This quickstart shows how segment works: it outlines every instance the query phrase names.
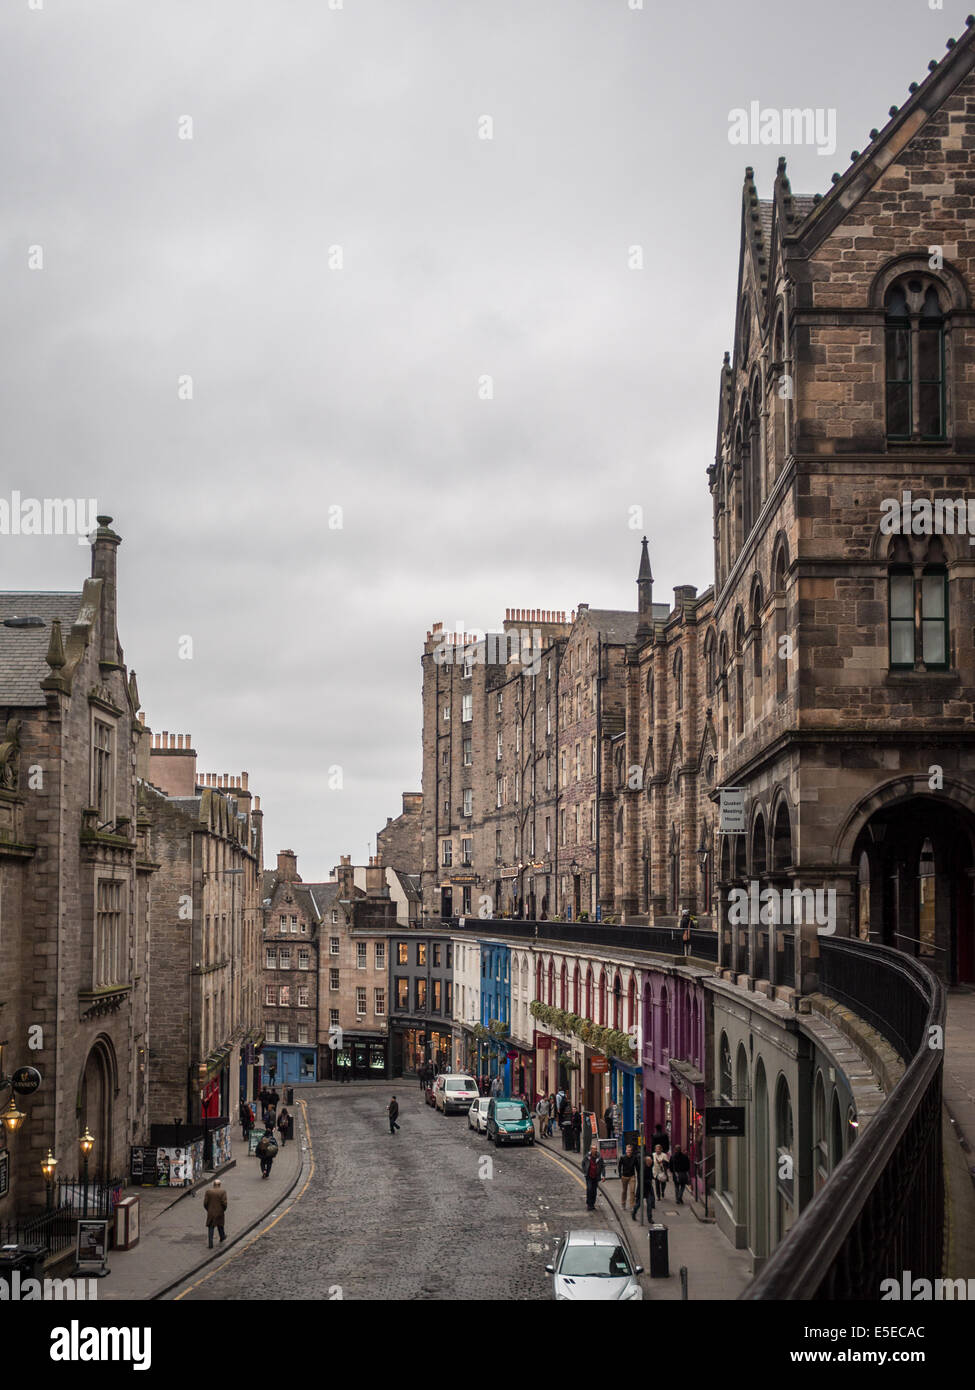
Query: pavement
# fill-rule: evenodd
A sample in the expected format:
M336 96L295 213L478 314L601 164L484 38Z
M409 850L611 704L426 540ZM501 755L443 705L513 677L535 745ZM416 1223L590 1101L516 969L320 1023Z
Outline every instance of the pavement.
M946 1272L951 1278L975 1278L975 988L961 986L948 989L943 1082L945 1175L948 1218Z
M309 1165L304 1101L299 1097L291 1110L295 1117L295 1139L280 1147L267 1180L261 1177L258 1157L249 1156L238 1125L232 1131L232 1161L229 1166L209 1175L200 1183L189 1189L130 1188L125 1195L140 1195L140 1241L128 1251L111 1250L109 1257L110 1273L98 1282L98 1302L117 1300L151 1300L161 1298L214 1261L222 1258L268 1217L273 1209L294 1189ZM214 1249L209 1249L203 1195L215 1176L219 1176L228 1196L225 1230L228 1238L221 1244L216 1233Z
M752 1280L749 1253L732 1248L711 1217L705 1215L704 1208L686 1189L682 1205L675 1202L672 1181L663 1199L658 1201L654 1209L654 1221L667 1227L669 1276L651 1278L647 1272L640 1279L646 1300L657 1301L681 1300L683 1295L680 1273L682 1265L687 1268L687 1296L690 1301L711 1300L734 1301ZM599 1195L612 1214L614 1224L625 1233L636 1260L649 1270L648 1231L644 1214L635 1222L621 1207L621 1179L607 1178L600 1184ZM562 1150L561 1140L536 1140L536 1144L571 1167L582 1184L581 1154Z

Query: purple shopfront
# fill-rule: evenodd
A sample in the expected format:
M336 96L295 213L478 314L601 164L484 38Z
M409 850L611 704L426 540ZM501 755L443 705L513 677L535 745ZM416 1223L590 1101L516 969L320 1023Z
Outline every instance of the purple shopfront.
M706 1096L706 1016L703 972L675 966L669 970L651 970L644 973L642 1000L642 1054L644 1135L647 1142L658 1124L668 1133L672 1147L678 1143L691 1158L691 1180L696 1196L704 1192L700 1166L703 1138L703 1118Z

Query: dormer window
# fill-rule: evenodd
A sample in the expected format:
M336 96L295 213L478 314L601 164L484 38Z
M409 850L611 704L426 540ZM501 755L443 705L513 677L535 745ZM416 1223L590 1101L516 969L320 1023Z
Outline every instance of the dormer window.
M890 440L934 440L946 437L945 346L945 319L938 292L934 282L918 275L895 282L888 291L885 299L886 381L886 431Z

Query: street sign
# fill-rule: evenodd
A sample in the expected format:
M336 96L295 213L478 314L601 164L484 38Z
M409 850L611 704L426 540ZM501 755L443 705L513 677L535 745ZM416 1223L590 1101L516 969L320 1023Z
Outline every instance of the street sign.
M12 1075L12 1090L19 1095L30 1095L37 1091L42 1081L41 1073L36 1068L29 1066L23 1066L15 1070Z
M746 832L744 796L744 788L721 788L719 792L720 805L719 822L719 833L726 834L742 834Z
M705 1133L710 1136L725 1137L743 1137L745 1133L745 1107L709 1106L705 1108Z

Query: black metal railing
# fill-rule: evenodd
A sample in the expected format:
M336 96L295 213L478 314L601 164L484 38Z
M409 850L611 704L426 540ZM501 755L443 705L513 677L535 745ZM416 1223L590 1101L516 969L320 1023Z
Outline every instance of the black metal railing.
M77 1224L77 1215L69 1208L55 1208L32 1218L0 1223L0 1245L44 1245L51 1254L73 1246Z
M820 990L871 1023L896 1048L907 1065L906 1071L866 1128L741 1297L750 1300L878 1300L882 1280L910 1270L913 1277L936 1279L942 1272L944 1206L941 1107L945 995L942 983L918 962L891 949L860 941L820 938Z
M55 1206L71 1211L75 1217L86 1214L91 1219L112 1219L125 1186L125 1179L119 1175L105 1179L88 1179L87 1188L83 1177L57 1177L55 1185Z
M540 921L512 918L465 918L461 927L459 918L442 918L442 926L491 939L510 938L591 946L598 949L616 947L678 957L684 954L683 934L680 929L634 925L622 926L592 922L563 922L548 920ZM691 956L710 961L717 961L717 932L694 928L691 932Z

